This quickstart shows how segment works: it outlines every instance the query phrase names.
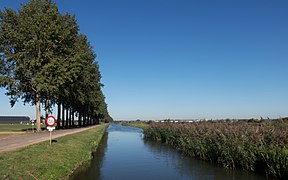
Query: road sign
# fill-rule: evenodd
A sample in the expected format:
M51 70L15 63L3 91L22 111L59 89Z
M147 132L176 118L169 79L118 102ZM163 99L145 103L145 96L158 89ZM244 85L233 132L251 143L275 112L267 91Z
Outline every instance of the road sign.
M55 130L55 127L47 126L48 131L52 131Z
M53 116L49 116L47 117L45 122L47 126L51 126L51 127L55 125L56 123L56 118Z
M48 132L49 130L50 138L50 146L52 142L52 132L55 128L54 124L55 125L56 124L56 120L54 116L48 116L45 122L47 126Z

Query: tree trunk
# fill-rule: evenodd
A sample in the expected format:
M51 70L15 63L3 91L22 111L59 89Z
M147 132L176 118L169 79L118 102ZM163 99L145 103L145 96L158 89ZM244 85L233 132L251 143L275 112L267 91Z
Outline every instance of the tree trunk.
M72 113L72 125L74 129L75 126L74 119L75 121L74 116L74 111L72 110L71 109Z
M69 118L69 110L70 109L66 108L66 124L65 122L66 130L68 128Z
M82 126L82 116L79 112L78 121L78 126Z
M41 125L40 110L40 92L38 91L36 91L36 130L37 132L41 131Z
M86 115L84 115L83 118L83 126L86 126Z
M47 95L45 102L45 118L46 120L49 114L49 99Z
M65 111L64 104L62 104L62 128L64 128L65 122Z
M58 101L57 106L58 110L57 108L57 129L61 128L60 127L60 123L61 113L61 105L60 101Z
M69 108L69 126L71 129L72 123L72 108Z

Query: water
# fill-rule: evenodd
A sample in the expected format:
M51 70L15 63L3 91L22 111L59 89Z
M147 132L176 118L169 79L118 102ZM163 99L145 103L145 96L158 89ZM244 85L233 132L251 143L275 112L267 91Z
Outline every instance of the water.
M137 180L157 180L161 179L170 180L212 180L216 179L223 180L261 180L266 178L260 175L239 171L230 171L209 163L203 161L188 157L168 146L164 144L154 142L145 140L143 138L142 130L137 128L122 126L115 124L110 125L105 134L97 151L93 155L93 159L90 163L78 169L71 179L76 180L93 180Z

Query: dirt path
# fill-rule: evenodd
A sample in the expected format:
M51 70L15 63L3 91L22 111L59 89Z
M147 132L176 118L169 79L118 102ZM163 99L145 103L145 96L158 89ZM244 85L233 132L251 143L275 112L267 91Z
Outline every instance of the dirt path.
M2 139L0 136L0 153L3 152L11 151L24 147L41 142L46 141L48 142L50 138L49 133L49 131L42 131L44 132L35 133L20 135L15 135L2 137ZM57 130L52 132L52 139L54 139L63 136L80 132L81 132L92 128L96 126L89 126L91 127L80 128L61 130Z

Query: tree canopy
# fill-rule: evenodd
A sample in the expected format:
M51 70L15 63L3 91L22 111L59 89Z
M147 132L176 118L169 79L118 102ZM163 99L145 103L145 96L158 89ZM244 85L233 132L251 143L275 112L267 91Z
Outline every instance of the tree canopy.
M63 15L58 10L57 5L50 0L32 0L17 11L7 8L0 14L0 86L7 90L6 95L10 96L10 102L12 107L20 98L25 103L29 103L36 106L36 110L37 130L40 130L40 103L46 103L46 110L50 110L51 106L56 103L71 111L73 116L76 112L82 117L99 120L99 118L110 117L107 110L107 105L103 94L101 90L103 86L100 82L101 76L98 63L95 61L96 55L93 51L86 36L79 33L79 28L75 17L67 13Z

